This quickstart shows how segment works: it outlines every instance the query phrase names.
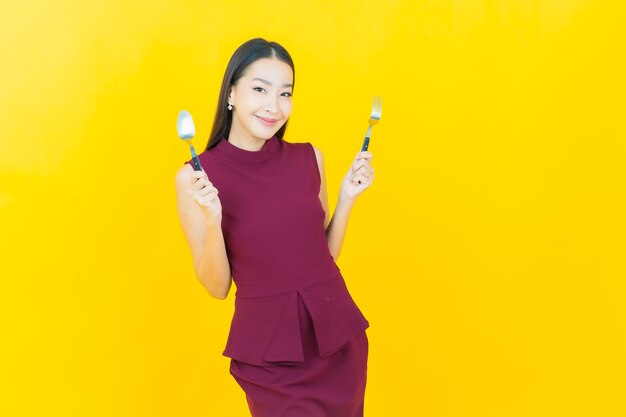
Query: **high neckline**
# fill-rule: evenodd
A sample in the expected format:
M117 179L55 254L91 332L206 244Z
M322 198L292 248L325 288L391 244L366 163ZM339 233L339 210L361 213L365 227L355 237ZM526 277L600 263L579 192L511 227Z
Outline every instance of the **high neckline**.
M235 161L253 164L257 164L265 162L269 160L275 152L278 147L278 142L280 139L274 136L266 140L260 150L254 151L247 150L240 148L229 142L226 138L222 138L215 147L218 152L226 157Z

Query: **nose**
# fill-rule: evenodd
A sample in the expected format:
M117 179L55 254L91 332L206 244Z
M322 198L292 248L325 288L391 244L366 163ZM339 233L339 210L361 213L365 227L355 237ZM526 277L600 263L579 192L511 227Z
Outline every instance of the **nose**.
M268 113L273 114L277 112L277 100L275 96L273 95L268 95L268 98L265 107L265 109Z

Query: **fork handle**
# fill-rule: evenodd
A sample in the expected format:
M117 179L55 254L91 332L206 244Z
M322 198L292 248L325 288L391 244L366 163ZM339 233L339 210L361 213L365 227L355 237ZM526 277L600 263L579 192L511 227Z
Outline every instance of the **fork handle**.
M367 151L369 146L370 137L372 128L372 125L369 125L366 133L364 141L362 146L361 151Z
M362 151L367 151L369 146L370 137L368 136L365 137L361 150Z

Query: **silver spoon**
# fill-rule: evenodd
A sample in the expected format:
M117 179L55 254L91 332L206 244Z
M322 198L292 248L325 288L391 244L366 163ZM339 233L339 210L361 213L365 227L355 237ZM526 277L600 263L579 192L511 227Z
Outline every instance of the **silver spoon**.
M369 126L362 146L361 151L367 151L369 146L370 138L373 125L377 124L380 120L382 111L382 100L381 96L374 96L373 98L372 111L370 117L368 121ZM358 182L361 184L361 181Z
M198 159L196 152L192 144L192 139L195 134L195 128L193 120L190 114L187 110L181 110L178 115L177 122L177 129L179 137L188 144L190 149L193 160L194 168L195 171L201 171L203 170Z

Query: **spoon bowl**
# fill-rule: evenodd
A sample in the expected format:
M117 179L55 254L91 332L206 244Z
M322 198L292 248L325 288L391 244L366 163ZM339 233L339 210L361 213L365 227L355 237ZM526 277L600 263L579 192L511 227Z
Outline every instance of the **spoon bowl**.
M201 171L203 170L198 159L197 154L192 144L192 139L195 135L195 126L192 118L190 114L187 110L181 110L178 115L177 122L177 128L178 136L189 145L190 151L192 156L194 168L195 171Z

